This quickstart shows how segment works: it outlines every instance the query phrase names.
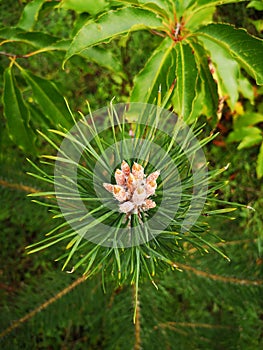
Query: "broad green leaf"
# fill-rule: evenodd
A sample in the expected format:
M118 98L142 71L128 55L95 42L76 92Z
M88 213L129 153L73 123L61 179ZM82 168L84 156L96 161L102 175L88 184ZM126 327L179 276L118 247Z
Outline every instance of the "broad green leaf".
M89 21L83 26L74 38L65 58L63 66L67 60L74 55L79 54L85 49L92 46L105 42L107 42L120 35L133 31L148 28L158 28L162 26L162 21L154 13L137 8L122 8L116 11L111 11L99 17L97 21Z
M168 0L141 0L138 2L143 3L143 8L145 8L151 11L158 13L167 18L168 18L174 15L174 11L175 7L172 1Z
M91 0L84 0L86 1L80 0L62 0L61 5L59 5L63 8L73 10L80 13L85 12L87 12L92 15L95 15L100 12L104 10L108 5L108 3L104 0L95 0L97 1Z
M186 28L192 32L196 31L199 28L212 22L213 22L213 16L215 11L215 7L207 7L200 9L193 17L193 13L190 10L185 13L185 24Z
M196 87L198 72L195 59L194 53L189 45L184 45L180 42L175 46L177 53L176 88L175 93L175 100L178 107L176 111L180 117L187 121L191 116L192 111L193 103L196 97Z
M259 128L255 127L242 127L242 128L234 130L235 131L230 132L227 138L227 141L230 142L238 142L242 141L245 137L257 137L259 134L260 136L262 132Z
M0 28L0 38L3 39L7 40L11 38L12 37L24 32L23 30L15 27L2 27L4 28Z
M48 51L52 51L56 50L61 51L67 51L71 43L71 39L61 39L63 40L59 40L44 48L43 50Z
M73 38L75 37L78 32L87 22L87 21L91 19L91 16L87 13L83 13L79 15L78 15L75 21L74 22L74 27L72 29L70 37Z
M229 105L233 111L239 96L238 88L239 90L238 80L240 73L239 67L237 61L233 59L228 50L220 46L216 43L206 39L207 38L202 38L204 45L209 51L212 62L215 66L216 74L216 78L218 83L220 95L227 96Z
M239 150L246 148L247 148L260 144L262 142L263 138L261 134L257 134L259 135L251 135L244 137L242 141L240 143L237 148Z
M57 125L59 124L67 128L72 127L72 120L71 116L64 99L60 93L55 85L51 82L47 80L34 75L30 72L23 69L20 70L22 74L32 89L34 97L40 106L43 112L48 119L50 119L51 123Z
M211 24L207 26L199 29L196 34L211 41L219 46L229 52L248 73L253 77L254 77L258 85L263 84L263 67L262 63L263 51L263 41L248 34L245 30L241 29L236 29L230 25L224 24Z
M234 129L241 129L239 128L250 126L263 122L263 116L261 113L251 112L247 112L240 116L236 116L234 119Z
M185 15L187 8L192 7L194 0L178 0L180 1L175 1L176 15L177 19L181 19L179 18L183 17L185 18Z
M238 3L246 1L247 0L198 0L195 2L195 6L198 7L203 8L201 7L207 6L205 7L212 6L217 6L232 3Z
M172 8L172 2L169 0L138 0L138 3L140 3L144 5L151 6L153 4L154 4L160 8L163 9L168 10ZM184 1L186 0L182 0Z
M159 89L161 86L162 95L169 90L175 78L175 55L172 54L173 48L173 44L169 38L165 38L159 46L154 52L144 67L134 79L134 86L130 98L131 102L152 102L157 98Z
M242 96L248 99L253 106L254 103L254 99L255 99L253 86L250 82L248 78L243 76L241 73L240 76L238 80L238 89Z
M30 2L24 7L24 8L21 16L17 25L18 27L28 31L32 30L36 21L37 21L39 12L45 0L34 0Z
M169 12L171 15L172 6L170 1L168 0L116 0L122 4L129 4L135 6L137 6L155 13L167 18L169 17Z
M210 116L207 114L207 110L204 101L205 99L204 92L201 79L198 76L197 83L197 88L196 86L197 91L197 95L193 103L191 116L188 118L187 123L190 124L194 123L200 116L202 114Z
M15 78L13 75L12 68L8 67L4 73L4 89L3 96L4 114L6 118L7 122L8 130L10 138L25 152L29 154L35 154L36 152L34 144L36 137L31 128L29 123L30 121L30 114L28 109L23 99L21 92L17 86Z
M52 127L56 127L56 124L48 118L47 117L40 109L39 106L34 103L27 101L28 107L30 111L30 114L32 118L33 121L34 119L34 124L41 128L45 128L47 130L51 128Z
M58 38L42 32L23 32L22 30L15 28L4 28L0 30L0 37L5 40L1 43L16 42L22 42L31 45L36 48L44 48L53 44L58 40Z
M257 164L256 168L257 176L260 180L261 179L263 175L263 142L260 147L260 148L257 160Z
M120 61L114 56L114 53L109 50L106 50L102 48L98 47L91 47L81 52L80 56L86 58L84 59L90 60L98 64L99 65L115 72L120 72L122 69Z
M257 0L253 1L250 1L248 5L247 4L247 8L254 8L259 11L263 11L263 4L262 0Z
M239 3L247 0L196 0L198 1L193 1L188 7L183 15L187 22L191 23L192 26L193 24L193 28L195 27L199 27L199 21L205 21L208 19L209 13L209 9L212 8L213 13L216 8L216 6L218 6L231 3ZM205 11L208 10L208 12ZM203 13L203 18L202 16Z
M82 51L79 56L80 56L88 60L90 60L98 64L99 65L115 72L120 72L121 70L121 66L120 61L113 55L115 54L110 51L99 47L92 47ZM71 39L65 39L58 41L54 42L54 44L44 47L38 52L63 51L67 51L71 43Z
M261 19L257 20L249 20L249 22L253 24L255 27L257 31L257 32L261 33L263 30L263 20Z
M193 50L198 68L200 78L202 82L203 100L202 102L203 106L203 111L206 116L215 120L217 119L217 114L219 98L217 85L211 73L208 63L208 53L203 46L198 43L194 41L189 42Z

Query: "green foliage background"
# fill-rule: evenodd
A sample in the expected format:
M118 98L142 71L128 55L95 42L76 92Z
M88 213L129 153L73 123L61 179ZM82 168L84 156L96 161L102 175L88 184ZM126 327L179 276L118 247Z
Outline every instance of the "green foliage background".
M216 127L221 133L217 139L204 150L212 168L220 168L231 162L224 176L229 182L219 196L225 200L251 205L256 211L241 210L236 220L221 218L210 222L213 232L225 240L221 247L231 260L230 264L213 253L202 255L194 249L189 251L190 268L182 271L167 271L157 280L158 292L149 281L141 285L139 293L140 306L137 327L132 322L134 292L132 287L117 288L111 279L106 283L106 293L102 290L100 276L80 283L68 293L61 297L57 293L68 288L80 275L60 272L61 264L52 260L65 248L57 246L32 256L25 253L24 247L43 238L43 234L53 225L47 208L34 205L25 195L35 189L44 189L42 184L24 174L31 169L25 159L25 155L8 137L6 122L1 104L0 155L0 190L1 194L0 227L1 256L0 261L0 333L57 294L56 300L29 319L20 322L18 326L0 338L0 349L140 349L233 349L257 350L263 347L262 256L262 223L263 187L256 175L257 144L237 152L237 143L227 143L227 138L233 127L233 115L225 105L222 118ZM76 57L69 61L64 72L61 67L62 54L59 62L56 55L43 53L23 60L24 68L30 68L32 73L56 82L62 95L69 99L72 110L81 110L84 114L88 112L84 101L88 99L93 110L105 105L116 95L116 102L126 101L132 87L134 76L140 71L152 50L159 44L160 38L145 32L137 32L123 39L115 39L109 49L119 66L114 72L91 61ZM259 20L262 12L246 7L247 3L224 5L216 10L216 20L223 21L247 28L251 33L260 37L259 25L252 22ZM66 37L76 18L75 12L61 9L51 13L36 24L36 30L43 31L47 27L52 35ZM4 27L16 25L25 3L13 2L11 10L9 2L2 2L0 15ZM257 96L252 101L247 97L240 95L239 102L248 112L263 114L262 92L251 79ZM43 128L43 119L24 80L19 78L18 83L26 99L36 111L36 127ZM26 47L18 43L10 43L9 52L28 52ZM36 148L42 153L49 152L49 147L42 139L37 139ZM9 59L4 55L0 55L0 72L2 76ZM212 126L208 124L205 132L209 133ZM1 78L0 89L3 90L3 79ZM262 123L256 126L262 131Z

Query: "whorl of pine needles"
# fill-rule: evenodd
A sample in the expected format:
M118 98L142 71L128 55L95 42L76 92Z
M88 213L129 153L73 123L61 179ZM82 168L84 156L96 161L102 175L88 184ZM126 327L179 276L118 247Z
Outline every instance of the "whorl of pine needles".
M31 194L31 196L45 196L52 203L42 202L50 207L55 218L64 219L48 235L43 241L35 243L29 247L31 253L47 248L53 244L66 242L66 252L57 260L64 259L63 269L70 263L72 272L82 266L84 274L91 275L100 270L106 279L107 273L115 275L118 283L130 282L135 284L138 291L139 276L146 274L154 282L154 275L168 266L178 268L174 262L178 253L182 256L190 246L206 252L209 247L227 258L217 247L212 245L209 240L209 228L205 220L206 216L227 213L237 208L230 207L214 210L212 203L218 201L214 192L225 184L221 182L211 181L227 168L209 172L202 148L217 135L212 135L199 140L203 127L189 127L173 113L153 105L139 103L111 105L78 120L73 117L75 124L71 130L51 130L51 136L42 135L56 151L58 155L45 155L44 163L54 168L54 173L48 173L31 162L37 173L32 175L54 186L52 191Z

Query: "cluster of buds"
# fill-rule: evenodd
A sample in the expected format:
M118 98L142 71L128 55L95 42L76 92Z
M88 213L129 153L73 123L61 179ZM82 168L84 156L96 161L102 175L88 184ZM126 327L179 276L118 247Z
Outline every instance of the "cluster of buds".
M114 198L119 202L120 202L119 206L120 212L125 213L128 218L132 214L138 214L139 216L142 211L144 212L155 207L156 203L152 200L148 198L154 194L157 187L156 181L160 173L159 171L156 171L147 176L144 173L144 168L139 164L134 162L131 170L129 166L126 161L122 160L121 169L116 169L115 174L116 186L108 183L103 183L104 188L108 191L113 194Z

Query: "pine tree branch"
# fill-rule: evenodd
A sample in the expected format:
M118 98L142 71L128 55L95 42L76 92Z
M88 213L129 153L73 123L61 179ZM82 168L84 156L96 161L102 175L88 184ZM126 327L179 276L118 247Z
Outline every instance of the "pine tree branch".
M213 274L199 270L191 266L179 263L170 263L173 267L192 272L193 273L198 276L226 283L230 283L242 285L253 286L258 286L263 285L263 280L251 280L241 279L233 277L229 277Z
M83 275L76 280L68 286L54 296L21 318L16 321L10 326L0 333L0 339L4 337L15 329L18 328L21 324L26 322L33 317L39 312L45 309L50 305L68 293L86 280L88 277L87 275Z
M108 305L109 310L112 306L116 295L117 295L122 291L123 287L121 286L120 286L116 289L115 289L111 295Z
M32 187L27 186L19 184L7 182L8 181L2 180L0 178L0 185L4 187L20 190L29 193L36 193L41 192L41 191Z
M154 325L154 330L161 329L164 331L166 329L176 332L183 335L184 336L189 336L189 333L180 328L183 327L189 328L190 327L195 329L196 328L216 329L230 329L234 327L229 326L215 325L203 323L180 322L164 322L166 323L161 323L155 326ZM200 340L202 340L202 342L210 342L210 340L206 338L200 336Z
M221 247L233 245L249 243L253 243L257 242L257 241L256 237L255 239L249 239L237 240L233 241L221 242L214 244L216 246ZM189 256L191 254L193 254L199 250L196 248L191 248L188 252Z
M201 328L214 329L229 329L234 328L229 326L216 325L204 323L200 323L182 322L177 322L171 321L173 322L169 322L161 323L159 324L154 327L155 330L159 328L167 328L172 330L176 330L176 326L181 327Z

